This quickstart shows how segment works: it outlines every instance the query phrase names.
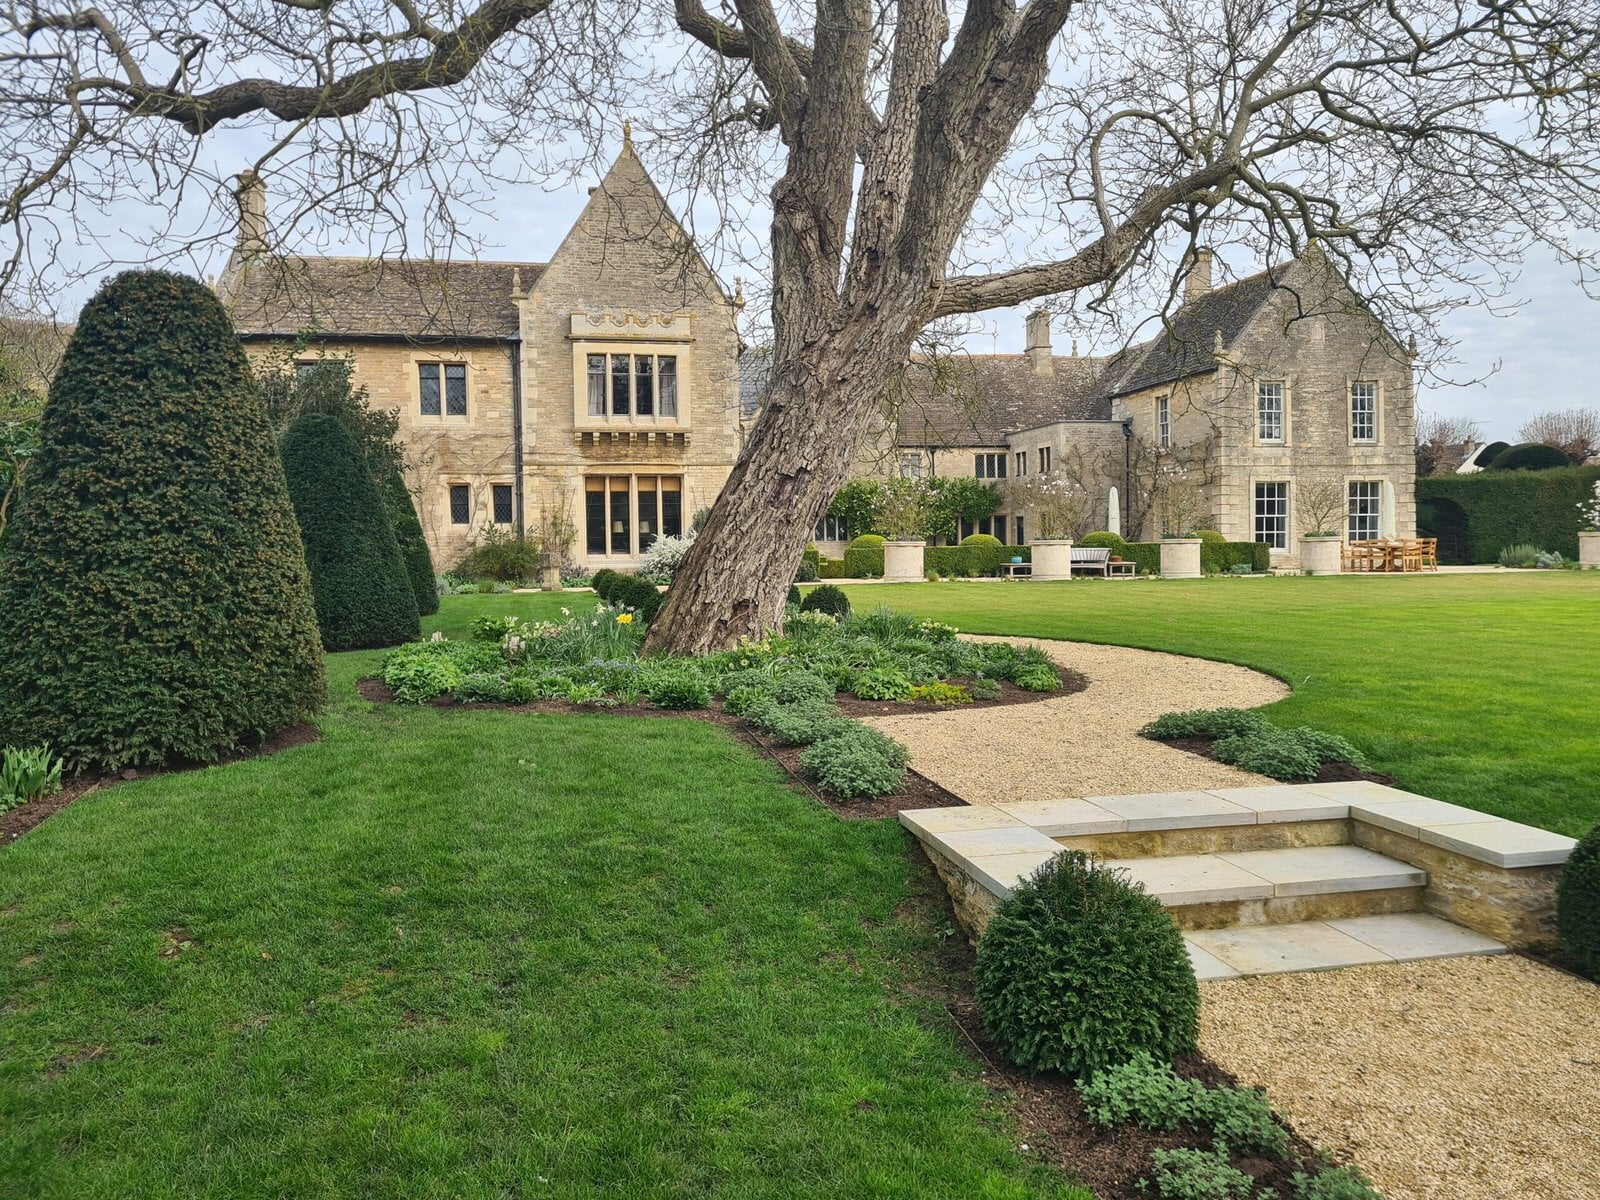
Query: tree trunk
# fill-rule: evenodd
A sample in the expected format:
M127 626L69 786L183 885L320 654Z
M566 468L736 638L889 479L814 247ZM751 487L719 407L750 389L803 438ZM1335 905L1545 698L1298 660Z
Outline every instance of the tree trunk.
M900 315L891 331L885 322L861 318L805 347L800 357L776 363L765 408L708 519L678 571L645 643L646 652L697 655L729 648L743 638L761 638L776 627L801 558L818 519L847 478L851 460L866 435L882 389L911 347L913 317Z

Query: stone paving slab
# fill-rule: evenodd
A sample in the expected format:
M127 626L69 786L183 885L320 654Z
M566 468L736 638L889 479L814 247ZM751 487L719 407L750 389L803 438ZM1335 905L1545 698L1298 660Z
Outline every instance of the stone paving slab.
M1256 814L1251 810L1205 791L1088 797L1090 803L1125 820L1128 832L1254 824L1257 820Z
M1209 794L1256 812L1258 824L1297 821L1336 820L1347 818L1351 812L1348 804L1323 797L1296 785L1281 784L1266 786L1208 789Z
M972 860L990 856L1023 852L1035 852L1053 855L1060 852L1060 847L1049 837L1033 828L1019 824L1013 826L959 829L929 833L928 838L948 853L961 858Z
M901 823L915 832L941 833L969 829L1031 826L1033 823L1009 814L996 807L983 805L979 806L957 806L915 810L902 810L899 815Z
M1108 860L1107 867L1125 871L1130 879L1138 882L1164 905L1173 907L1206 903L1270 898L1273 894L1273 884L1260 876L1217 855L1188 855L1150 858Z
M1329 919L1326 924L1383 952L1398 961L1413 961L1461 955L1506 953L1508 949L1505 945L1487 936L1426 913L1394 913L1343 919Z
M1499 819L1487 819L1477 822L1420 828L1417 836L1420 841L1504 868L1515 868L1563 864L1576 844L1575 840L1534 827Z
M1274 896L1287 896L1399 888L1421 886L1427 881L1425 872L1380 854L1353 846L1304 847L1219 854L1217 857L1270 883Z
M1128 827L1127 818L1117 815L1088 799L1046 800L1008 802L995 806L1002 812L1031 826L1052 837L1079 836L1124 832Z
M1060 847L1053 847L1051 851L1021 851L966 860L965 868L972 877L1000 899L1009 897L1014 887L1060 853Z
M1187 939L1241 975L1257 975L1287 972L1316 971L1394 960L1392 956L1323 922L1295 923L1192 932L1185 935Z

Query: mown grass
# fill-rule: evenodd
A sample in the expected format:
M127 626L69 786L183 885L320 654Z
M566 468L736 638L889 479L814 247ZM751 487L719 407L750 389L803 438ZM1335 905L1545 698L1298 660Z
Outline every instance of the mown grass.
M1582 835L1600 818L1600 572L1522 572L1387 578L1291 577L1236 579L878 585L848 589L856 607L886 605L956 624L969 632L1031 635L1156 649L1240 663L1272 673L1292 685L1295 693L1266 711L1278 723L1308 723L1347 736L1405 789L1574 836Z
M781 783L775 770L705 723L371 707L351 687L380 657L354 653L329 660L336 703L322 721L322 742L256 761L118 786L84 798L0 854L0 1195L22 1197L730 1197L1086 1197L1059 1173L1028 1161L925 983L943 931L901 912L913 881L902 835L892 822L842 822ZM506 597L449 599L435 626L460 631L476 611L506 611ZM559 598L515 598L530 613Z

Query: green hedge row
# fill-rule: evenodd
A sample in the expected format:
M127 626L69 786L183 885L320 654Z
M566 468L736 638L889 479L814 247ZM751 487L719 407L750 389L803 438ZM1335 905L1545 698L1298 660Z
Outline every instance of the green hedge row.
M882 545L857 547L853 545L846 550L842 563L841 577L852 578L878 578L884 575L884 553Z
M1031 546L987 546L981 545L959 546L928 547L925 552L925 566L945 577L964 578L984 577L998 574L1000 564L1010 561L1012 557L1020 557L1023 562L1031 562Z
M1001 564L1016 556L1031 563L1031 546L930 546L925 551L925 567L947 578L973 578L997 574ZM1257 572L1270 570L1270 549L1265 543L1231 542L1202 546L1202 570L1208 573L1225 573L1235 565L1244 565ZM882 547L861 547L848 550L844 559L821 559L818 570L821 579L882 577L883 569ZM1126 548L1118 551L1122 557L1135 563L1139 574L1158 574L1160 567L1160 545L1153 543L1126 543Z
M1600 481L1600 467L1574 467L1535 471L1495 471L1417 479L1418 535L1438 539L1442 564L1496 563L1501 550L1509 545L1530 544L1573 558L1577 556L1578 502L1592 497L1596 481Z
M1252 542L1230 542L1219 545L1203 545L1201 551L1202 571L1206 573L1225 573L1234 566L1243 565L1256 572L1267 572L1270 568L1270 548L1266 543Z

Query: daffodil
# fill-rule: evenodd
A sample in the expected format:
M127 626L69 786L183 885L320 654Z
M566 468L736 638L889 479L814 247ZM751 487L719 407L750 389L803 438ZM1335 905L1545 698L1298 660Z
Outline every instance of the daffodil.
M619 624L631 624L634 618L632 613L621 613L617 615L616 619Z

